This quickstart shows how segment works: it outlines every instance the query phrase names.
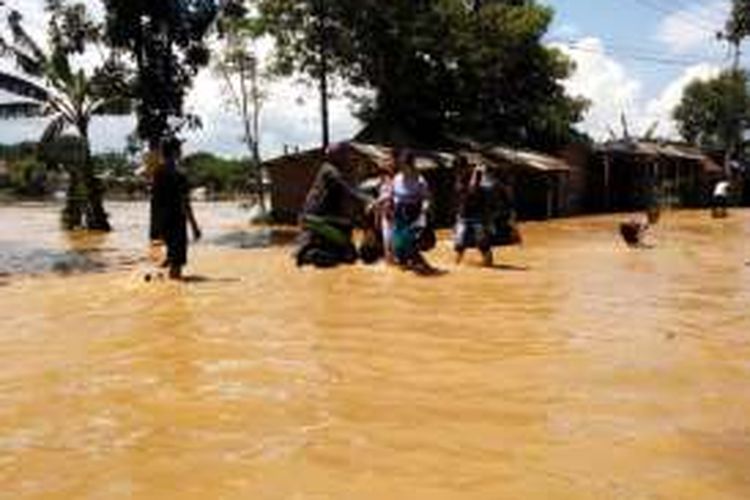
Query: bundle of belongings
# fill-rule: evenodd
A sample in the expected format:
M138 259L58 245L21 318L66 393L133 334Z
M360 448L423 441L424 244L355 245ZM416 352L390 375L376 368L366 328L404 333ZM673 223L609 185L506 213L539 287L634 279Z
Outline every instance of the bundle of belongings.
M341 264L352 264L357 261L358 254L352 240L354 225L350 207L352 199L365 203L370 199L350 186L338 168L326 161L319 171L308 194L300 219L302 231L298 239L298 247L295 253L297 266L311 265L322 268L334 267Z

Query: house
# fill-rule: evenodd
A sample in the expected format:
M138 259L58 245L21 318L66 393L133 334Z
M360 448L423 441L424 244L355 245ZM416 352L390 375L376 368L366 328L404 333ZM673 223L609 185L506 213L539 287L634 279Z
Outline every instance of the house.
M282 156L265 162L264 167L270 177L270 194L273 220L279 223L290 224L295 224L317 173L325 158L324 151L320 148L316 148ZM382 156L388 152L384 149L357 143L350 143L352 147L351 152L351 171L345 173L354 179L360 181L372 176L376 175L378 164Z
M515 207L519 217L524 220L533 219L545 219L567 215L574 213L571 178L575 169L563 159L538 152L514 149L501 146L487 146L479 149L481 156L492 167L501 171L512 187L514 193Z
M518 216L522 219L544 219L582 212L585 187L585 163L577 148L572 145L558 157L536 151L516 149L501 145L480 143L470 138L447 134L435 134L398 124L375 123L368 126L357 135L355 140L408 148L419 151L442 151L444 155L468 154L473 155L502 176L513 188ZM452 220L455 210L453 206L455 179L454 174L443 169L431 168L426 175L434 192L436 218L442 222Z
M660 142L623 140L605 143L596 147L588 171L587 189L588 209L592 211L624 211L641 210L658 200L673 206L692 207L705 205L710 198L711 188L717 178L723 176L723 169L713 160L698 149L680 144Z

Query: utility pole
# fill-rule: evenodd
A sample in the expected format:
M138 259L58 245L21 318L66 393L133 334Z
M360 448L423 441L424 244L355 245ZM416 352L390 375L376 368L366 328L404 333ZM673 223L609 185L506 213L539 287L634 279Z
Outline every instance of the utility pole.
M724 166L724 172L727 177L731 176L731 165L737 149L742 142L742 133L739 114L739 110L733 107L730 113L730 135L728 144L726 146ZM731 36L726 38L731 45L733 52L733 58L731 72L733 78L737 78L740 70L740 63L742 51L741 46L741 38L737 36Z

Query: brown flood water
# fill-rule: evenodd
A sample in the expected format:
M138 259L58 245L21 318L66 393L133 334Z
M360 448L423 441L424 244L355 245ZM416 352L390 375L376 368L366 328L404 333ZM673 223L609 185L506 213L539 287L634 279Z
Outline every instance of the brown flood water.
M490 270L451 264L450 244L446 241L430 257L449 274L423 279L382 266L297 271L285 249L240 250L205 244L194 251L191 284L145 283L140 269L71 277L11 278L0 294L0 498L391 499L750 498L750 266L750 213L736 211L728 221L713 221L703 212L668 212L654 235L655 249L630 252L616 239L616 224L623 217L598 217L525 225L525 247L497 252L505 268Z

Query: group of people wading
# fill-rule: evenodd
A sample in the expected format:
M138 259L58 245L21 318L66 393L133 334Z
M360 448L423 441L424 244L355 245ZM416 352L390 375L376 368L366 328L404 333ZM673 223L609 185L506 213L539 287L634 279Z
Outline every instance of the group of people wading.
M359 259L368 264L383 260L424 275L435 271L423 255L435 247L436 238L431 219L431 196L428 184L417 168L417 156L408 150L396 151L379 165L378 183L373 193L354 184L351 145L344 143L330 147L307 196L300 219L301 233L295 255L297 266L310 265L323 268L355 263ZM456 180L457 215L455 231L455 251L459 263L467 249L476 248L482 253L484 265L493 266L492 250L495 246L519 243L519 236L513 225L512 195L507 185L481 165L473 162L466 156L458 156L455 164ZM360 246L355 246L353 239L354 229L358 222L362 229Z

